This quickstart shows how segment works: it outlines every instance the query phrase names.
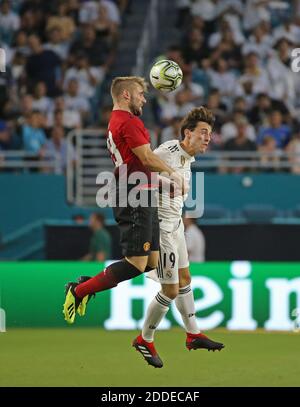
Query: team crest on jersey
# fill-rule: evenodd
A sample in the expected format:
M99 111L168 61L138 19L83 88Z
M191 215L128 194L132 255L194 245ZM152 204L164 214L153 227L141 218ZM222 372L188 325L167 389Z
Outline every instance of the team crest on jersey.
M168 270L166 273L166 275L168 278L172 278L172 271Z
M185 162L186 160L184 156L181 156L181 165L184 166L185 164Z
M150 247L150 242L145 242L143 246L144 251L149 251Z

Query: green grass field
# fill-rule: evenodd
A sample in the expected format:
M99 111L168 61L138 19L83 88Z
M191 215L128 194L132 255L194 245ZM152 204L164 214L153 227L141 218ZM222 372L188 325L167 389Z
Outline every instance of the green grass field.
M0 334L0 386L99 386L103 387L116 386L241 386L300 386L300 333L266 333L262 331L253 333L231 332L224 330L209 331L209 336L219 341L223 341L226 347L223 351L214 353L202 350L188 352L184 346L185 336L183 330L159 331L156 338L156 345L164 364L163 369L155 369L147 365L140 354L131 347L131 342L138 332L108 331L100 329L83 329L70 327L65 329L9 329L7 333Z

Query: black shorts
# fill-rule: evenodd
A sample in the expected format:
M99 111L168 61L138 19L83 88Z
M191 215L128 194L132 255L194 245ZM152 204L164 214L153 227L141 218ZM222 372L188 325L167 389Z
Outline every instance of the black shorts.
M128 205L124 207L117 206L113 208L114 217L119 226L120 232L120 242L122 249L123 256L144 256L149 255L151 251L159 251L159 230L158 209L154 206L145 207L141 206L133 207ZM143 193L149 193L149 191L143 191Z

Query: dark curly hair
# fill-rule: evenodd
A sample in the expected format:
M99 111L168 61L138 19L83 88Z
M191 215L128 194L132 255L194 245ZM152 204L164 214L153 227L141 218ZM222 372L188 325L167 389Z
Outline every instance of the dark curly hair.
M188 130L193 131L197 126L198 122L204 122L208 124L212 127L213 127L215 121L215 117L213 113L208 109L202 106L193 109L185 116L181 123L181 131L180 129L182 139L184 139L185 135L184 133L185 129L190 129Z

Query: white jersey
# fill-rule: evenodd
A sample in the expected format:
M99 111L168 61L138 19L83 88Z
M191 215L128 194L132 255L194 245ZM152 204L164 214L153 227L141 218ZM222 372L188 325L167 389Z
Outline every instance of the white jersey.
M196 159L183 150L178 140L172 140L164 143L154 150L154 153L158 155L165 163L183 176L189 184L191 175L191 163ZM167 192L160 194L159 199L158 215L160 222L160 228L168 232L172 232L177 229L179 223L182 215L182 210L184 202L187 197L187 193L185 196L178 196L174 198L170 198L169 194Z

